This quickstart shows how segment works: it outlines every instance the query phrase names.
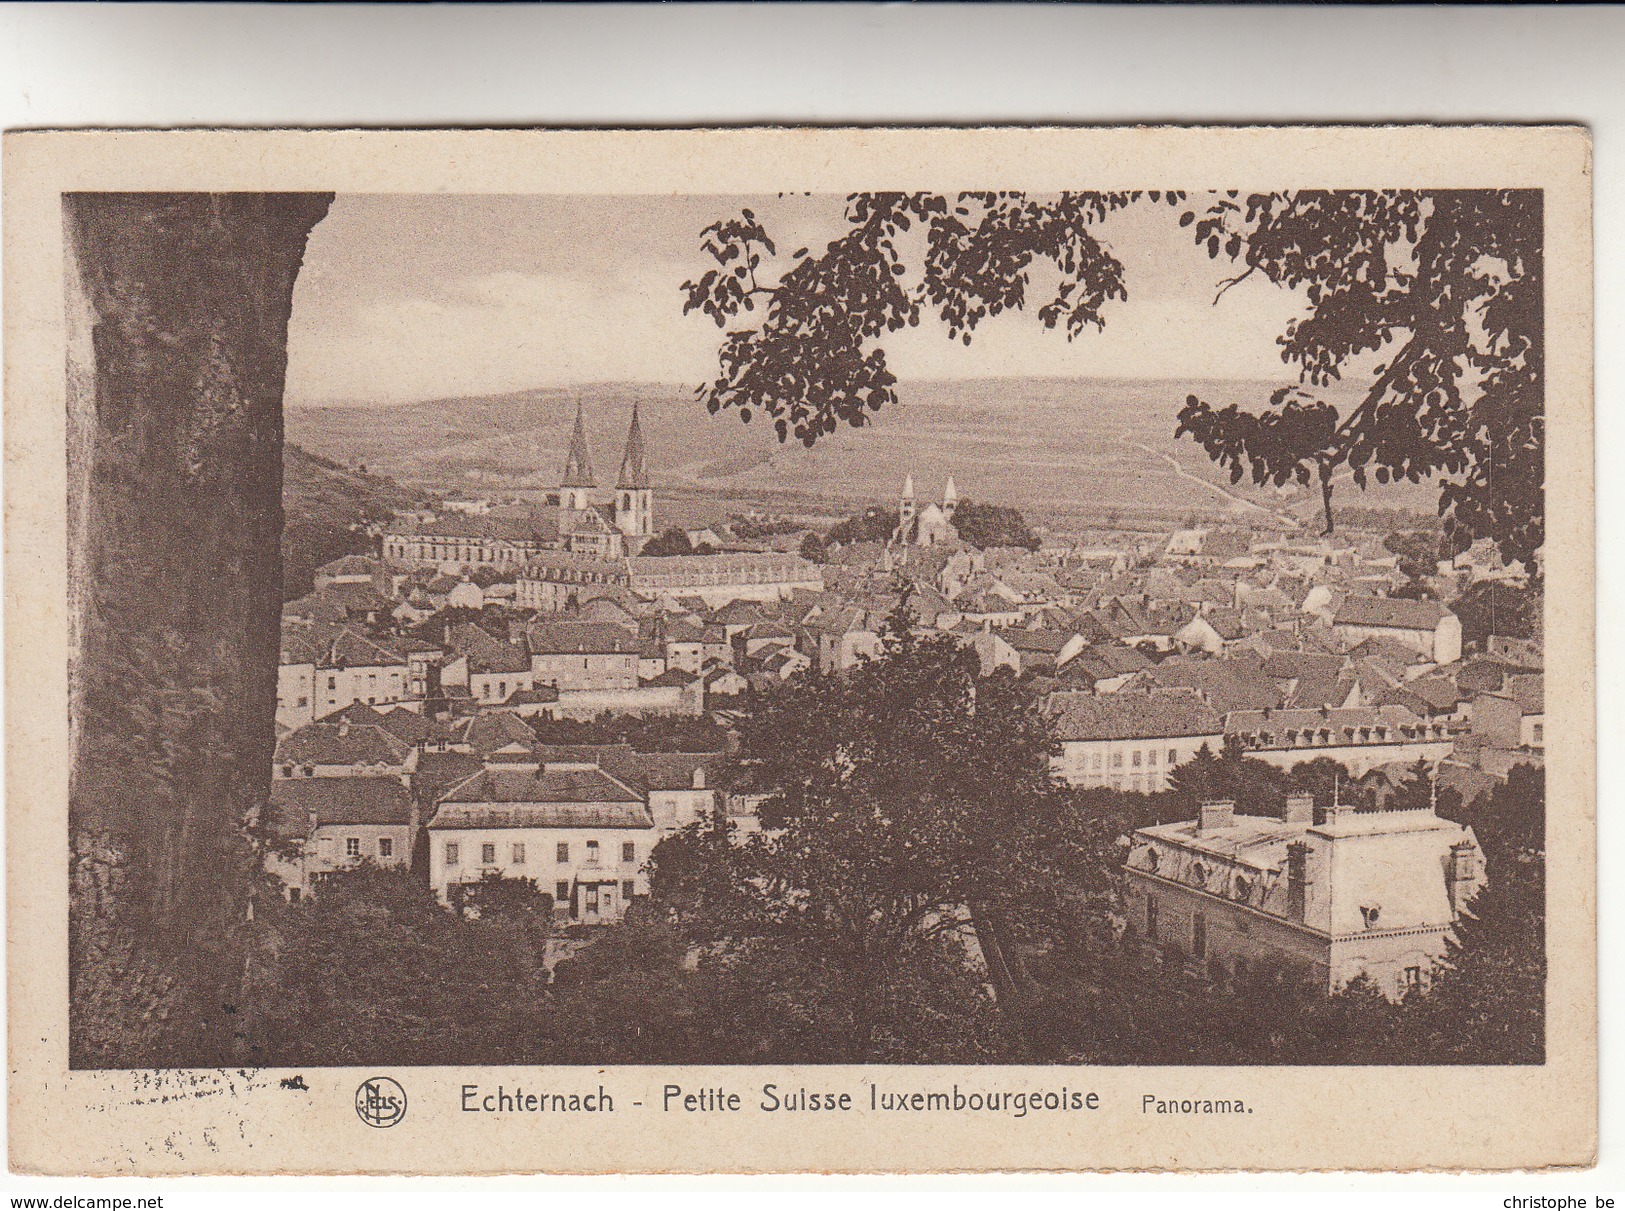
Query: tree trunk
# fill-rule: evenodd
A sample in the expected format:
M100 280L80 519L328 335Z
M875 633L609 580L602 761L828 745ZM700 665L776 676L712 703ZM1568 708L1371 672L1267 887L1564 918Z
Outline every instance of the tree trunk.
M121 854L125 876L115 910L168 969L207 983L220 966L209 958L241 916L251 863L240 825L267 794L272 757L281 596L281 414L292 291L310 230L328 211L330 194L80 194L63 196L67 251L70 652L70 821L76 852L94 836ZM210 1020L189 1025L198 1038L227 1028L216 1000Z
M1030 1049L1026 1035L1026 1012L1031 1000L1032 985L1004 914L980 902L969 904L973 929L984 958L999 1010L1014 1038L1024 1053Z

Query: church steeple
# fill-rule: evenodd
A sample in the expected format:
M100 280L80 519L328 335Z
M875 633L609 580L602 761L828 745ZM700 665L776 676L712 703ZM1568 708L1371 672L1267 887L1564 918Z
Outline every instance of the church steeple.
M582 490L591 489L597 486L591 464L584 427L582 404L578 397L573 433L561 484L561 488ZM585 504L580 504L576 508L586 508Z
M617 483L617 489L646 489L651 486L646 466L646 456L639 418L638 403L634 401L631 423Z
M635 552L654 532L652 493L637 402L634 401L631 423L616 486L616 526L629 540Z

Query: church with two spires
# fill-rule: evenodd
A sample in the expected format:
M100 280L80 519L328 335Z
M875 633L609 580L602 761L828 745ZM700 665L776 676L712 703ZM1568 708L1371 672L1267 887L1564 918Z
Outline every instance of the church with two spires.
M597 486L586 438L582 408L578 400L573 432L558 495L558 529L561 545L567 550L612 562L637 553L654 535L653 496L637 403L633 404L631 423L611 501L594 503L593 496Z

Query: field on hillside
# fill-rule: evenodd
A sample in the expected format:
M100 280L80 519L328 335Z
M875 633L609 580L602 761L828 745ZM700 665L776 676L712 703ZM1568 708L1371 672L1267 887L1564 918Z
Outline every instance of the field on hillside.
M1190 391L1217 403L1259 404L1275 383L1032 379L904 383L899 401L863 429L841 429L812 448L777 442L769 425L741 423L734 413L711 417L685 388L644 384L610 384L393 405L288 406L287 436L310 450L443 493L539 490L557 485L579 396L584 408L591 453L601 490L612 487L634 399L638 403L664 520L689 522L751 505L812 514L839 513L854 504L892 496L911 473L922 501L939 497L946 476L953 474L961 497L1015 505L1041 524L1174 525L1187 518L1253 520L1285 512L1305 517L1318 506L1318 495L1233 486L1192 441L1173 439L1177 411ZM1343 502L1433 510L1434 493L1424 488L1360 494L1344 489Z

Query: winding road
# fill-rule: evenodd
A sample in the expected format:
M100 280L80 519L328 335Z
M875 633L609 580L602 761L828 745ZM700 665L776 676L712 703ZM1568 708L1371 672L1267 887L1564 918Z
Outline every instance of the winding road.
M1249 500L1226 487L1190 473L1174 456L1155 450L1125 433L1120 438L1124 443L1166 463L1172 468L1176 476L1198 485L1247 510L1264 514L1275 518L1290 528L1300 528L1303 522L1288 513L1273 510Z

